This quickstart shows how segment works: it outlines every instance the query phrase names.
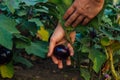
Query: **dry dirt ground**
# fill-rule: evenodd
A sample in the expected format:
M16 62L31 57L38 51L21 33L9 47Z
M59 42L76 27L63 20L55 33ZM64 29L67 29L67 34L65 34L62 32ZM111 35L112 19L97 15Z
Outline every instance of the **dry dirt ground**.
M0 78L0 80L83 80L81 79L80 78L80 74L78 70L74 70L76 69L71 66L67 67L69 66L64 66L64 69L61 70L57 68L57 66L50 60L52 59L40 59L38 60L33 62L34 66L30 68L27 68L20 65L15 65L15 74L13 78L14 79L4 79Z

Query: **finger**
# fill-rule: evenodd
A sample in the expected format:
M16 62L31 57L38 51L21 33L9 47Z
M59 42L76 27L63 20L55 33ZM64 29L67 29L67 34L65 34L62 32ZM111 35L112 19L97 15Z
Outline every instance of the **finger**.
M85 18L83 22L82 21L82 25L86 25L90 20L89 18Z
M72 25L74 27L78 26L77 25L81 23L84 18L83 14L82 16L81 14Z
M70 37L73 44L74 43L76 35L76 32L74 31L70 33Z
M67 40L63 39L61 41L56 44L56 45L60 45L66 43L66 41Z
M62 60L58 60L58 68L61 69L63 68L63 65Z
M67 20L65 23L65 26L68 26L72 24L79 15L79 14L76 10Z
M60 24L59 23L55 30L52 36L50 37L53 38L57 41L55 42L59 42L62 38L63 40L63 38L65 34L64 30Z
M69 42L67 46L70 52L70 56L73 56L74 55L74 51L73 48L70 44Z
M50 41L49 48L47 56L50 57L52 55L56 42L55 40L51 38Z
M63 17L65 20L74 12L75 9L72 5L66 12Z
M51 56L52 60L55 64L58 64L58 60L55 56Z
M66 61L66 65L69 65L67 66L71 65L71 60L69 56L68 59Z

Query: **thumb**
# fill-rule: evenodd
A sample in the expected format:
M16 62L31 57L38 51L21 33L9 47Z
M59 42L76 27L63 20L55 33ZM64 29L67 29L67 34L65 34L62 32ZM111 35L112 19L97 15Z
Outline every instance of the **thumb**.
M74 43L76 35L76 32L74 31L70 33L70 37L73 44Z
M52 55L56 42L54 39L50 39L49 49L48 52L47 56L50 57Z

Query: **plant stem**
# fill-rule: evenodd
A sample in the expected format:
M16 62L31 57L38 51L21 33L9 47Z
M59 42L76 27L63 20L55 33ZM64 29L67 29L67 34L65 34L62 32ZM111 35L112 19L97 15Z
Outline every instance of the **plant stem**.
M60 22L65 32L65 37L68 43L70 43L72 47L73 47L73 46L72 42L70 38L70 34L73 30L73 27L72 30L67 30L66 26L64 26L64 21L61 17Z
M79 68L80 70L80 54L78 52L77 56L78 54L77 59L78 70Z
M110 66L112 74L115 80L118 80L118 78L117 74L115 70L113 59L113 50L109 47L107 47L108 54L109 54Z

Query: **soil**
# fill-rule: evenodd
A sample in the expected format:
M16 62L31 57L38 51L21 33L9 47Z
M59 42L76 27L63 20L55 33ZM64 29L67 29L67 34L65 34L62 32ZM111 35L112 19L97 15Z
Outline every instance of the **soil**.
M60 70L60 69L57 68L57 65L54 64L51 60L52 59L39 59L38 61L38 58L36 62L35 60L33 63L34 66L30 68L26 68L26 67L20 64L15 65L15 74L13 78L11 79L4 79L0 78L0 80L83 80L80 78L80 74L78 70L77 70L72 66L65 66L64 64L64 68Z

